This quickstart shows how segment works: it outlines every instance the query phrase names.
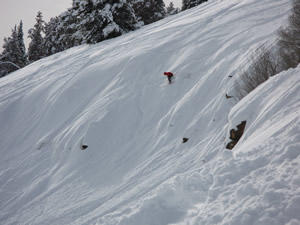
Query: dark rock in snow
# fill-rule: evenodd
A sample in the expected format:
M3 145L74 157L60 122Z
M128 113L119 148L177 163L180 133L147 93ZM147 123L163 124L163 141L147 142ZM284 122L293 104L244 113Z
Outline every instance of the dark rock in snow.
M230 130L230 138L232 141L227 144L226 149L232 150L242 136L243 135L246 124L246 121L242 121L241 124L237 125L237 130L233 129Z

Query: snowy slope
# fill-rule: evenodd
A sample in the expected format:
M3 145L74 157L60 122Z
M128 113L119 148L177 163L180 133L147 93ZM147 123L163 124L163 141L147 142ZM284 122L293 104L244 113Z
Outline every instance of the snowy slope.
M58 224L145 225L189 224L290 225L300 224L299 127L299 68L285 72L271 79L237 104L234 99L226 99L225 94L233 95L233 85L240 66L245 64L247 53L263 42L276 40L276 30L285 23L290 7L289 0L212 0L197 7L117 38L91 46L80 46L41 60L0 80L0 210L0 224ZM247 120L245 134L233 151L225 150L230 130L243 120ZM175 72L175 84L169 85L163 74L164 70ZM183 136L190 139L187 143L181 144ZM87 149L81 151L81 145L88 145Z

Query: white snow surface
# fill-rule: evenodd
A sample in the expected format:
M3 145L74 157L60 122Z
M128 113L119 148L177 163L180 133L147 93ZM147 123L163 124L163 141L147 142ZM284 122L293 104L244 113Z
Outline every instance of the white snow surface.
M279 27L285 25L291 5L289 0L211 0L206 3L117 38L91 46L85 45L73 48L34 63L0 80L0 225L34 224L53 225L77 224L122 225L253 225L300 225L300 116L300 67L286 71L270 79L238 103L233 99L226 99L224 94L233 95L234 80L238 78L239 67L244 65L249 52L265 41L274 42ZM244 135L232 151L226 150L225 146L229 141L229 131L237 126L243 120L247 121ZM163 71L172 71L175 75L175 82L169 85ZM182 143L183 136L189 138L188 142ZM81 145L88 145L87 149L81 151Z

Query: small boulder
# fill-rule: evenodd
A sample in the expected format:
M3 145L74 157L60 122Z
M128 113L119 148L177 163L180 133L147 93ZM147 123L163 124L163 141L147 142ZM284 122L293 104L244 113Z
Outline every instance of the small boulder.
M186 143L189 139L184 137L182 141L182 143Z
M81 150L84 150L88 148L88 146L86 145L81 145Z

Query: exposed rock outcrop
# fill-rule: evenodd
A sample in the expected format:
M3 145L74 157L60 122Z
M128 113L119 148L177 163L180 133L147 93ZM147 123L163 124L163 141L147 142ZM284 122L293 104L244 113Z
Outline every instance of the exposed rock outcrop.
M246 121L242 121L241 124L237 125L237 129L235 130L236 129L231 129L230 132L230 138L232 141L227 144L226 149L232 150L242 136L243 135L246 124Z

